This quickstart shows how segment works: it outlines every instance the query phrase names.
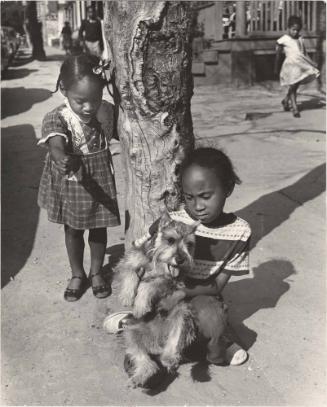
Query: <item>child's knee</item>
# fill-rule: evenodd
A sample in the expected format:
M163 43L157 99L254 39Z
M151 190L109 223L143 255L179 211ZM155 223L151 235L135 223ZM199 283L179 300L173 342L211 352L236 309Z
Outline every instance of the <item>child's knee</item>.
M221 301L214 297L208 296L198 296L191 299L191 304L197 318L197 323L198 329L201 335L207 339L218 341L224 332L227 326L228 317L227 316L227 306Z
M206 358L210 363L217 364L223 364L225 360L225 352L226 350L223 341L219 338L213 338L208 342L207 347L207 353Z
M90 229L89 232L89 242L101 243L105 243L107 239L107 233L106 228L98 228L96 229Z
M65 225L65 233L68 237L75 238L79 238L83 236L84 232L84 230L75 229L70 227L71 226Z

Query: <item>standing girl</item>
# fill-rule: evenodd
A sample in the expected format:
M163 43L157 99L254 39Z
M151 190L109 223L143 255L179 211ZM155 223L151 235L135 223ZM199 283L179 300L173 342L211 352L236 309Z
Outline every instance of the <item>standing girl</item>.
M97 57L88 55L70 56L62 65L57 82L57 87L65 97L64 103L45 115L42 126L42 137L38 144L47 147L49 151L47 155L39 189L38 202L39 206L47 210L49 221L64 224L65 240L72 276L64 294L65 301L76 301L82 296L90 282L94 295L98 298L106 298L110 293L110 288L102 276L101 271L104 259L107 240L106 227L120 225L119 212L117 202L111 155L108 147L109 141L113 134L114 112L113 106L102 100L103 89L106 83L103 67ZM86 276L83 264L84 244L84 232L87 228L89 232L88 241L90 246L91 260L90 275ZM107 118L105 125L101 124L98 118L102 116Z
M294 117L300 117L300 115L296 100L296 96L299 85L310 82L311 81L319 76L319 72L314 63L307 54L304 44L303 38L299 35L302 27L302 22L300 17L294 16L290 16L288 20L288 33L284 35L277 40L277 51L275 69L276 75L280 66L281 57L284 50L286 57L280 72L280 82L282 86L289 86L286 97L282 100L282 104L285 111L289 111L291 105Z

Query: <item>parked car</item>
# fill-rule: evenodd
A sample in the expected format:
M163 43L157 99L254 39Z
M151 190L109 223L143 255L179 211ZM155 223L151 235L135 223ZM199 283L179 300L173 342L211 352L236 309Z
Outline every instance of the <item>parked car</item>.
M18 49L19 48L20 40L19 34L16 32L14 28L6 26L0 27L1 45L1 72L8 68L10 64L11 64Z
M9 48L7 43L3 35L1 30L1 72L5 71L7 69L9 65L10 57Z

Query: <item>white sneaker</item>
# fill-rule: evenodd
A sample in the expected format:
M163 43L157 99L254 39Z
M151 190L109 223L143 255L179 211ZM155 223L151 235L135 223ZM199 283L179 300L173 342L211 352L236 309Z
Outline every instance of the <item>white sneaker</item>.
M248 358L248 356L247 352L238 345L235 342L226 349L226 361L229 365L233 366L237 366L242 364L245 363Z

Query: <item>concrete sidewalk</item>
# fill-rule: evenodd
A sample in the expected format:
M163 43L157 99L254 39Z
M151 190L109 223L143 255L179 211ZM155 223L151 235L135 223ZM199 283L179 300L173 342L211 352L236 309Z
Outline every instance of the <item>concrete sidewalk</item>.
M45 153L36 144L43 115L61 102L61 95L49 93L55 88L62 52L48 49L49 60L44 62L33 61L10 69L2 85L2 285L2 405L294 405L317 406L326 405L325 378L326 354L325 211L325 99L312 87L300 90L301 118L297 119L281 110L282 90L275 84L265 84L247 89L234 89L219 87L196 87L192 101L194 128L198 145L210 145L224 149L230 156L243 183L237 187L227 203L227 210L233 210L250 222L253 230L253 247L251 253L251 275L231 280L226 289L226 298L236 330L249 351L249 361L241 367L209 367L187 364L180 367L178 376L150 394L127 387L122 364L124 352L122 338L108 335L102 328L102 321L108 313L121 309L117 299L116 283L112 282L113 294L106 300L95 299L90 290L76 304L63 301L63 293L69 277L69 266L64 244L64 232L61 226L49 223L45 213L36 206L37 191ZM124 240L123 226L108 230L108 245L105 270L110 274L110 266L122 251ZM118 154L114 158L121 214L123 214L124 171ZM89 253L86 249L86 270L89 263Z

